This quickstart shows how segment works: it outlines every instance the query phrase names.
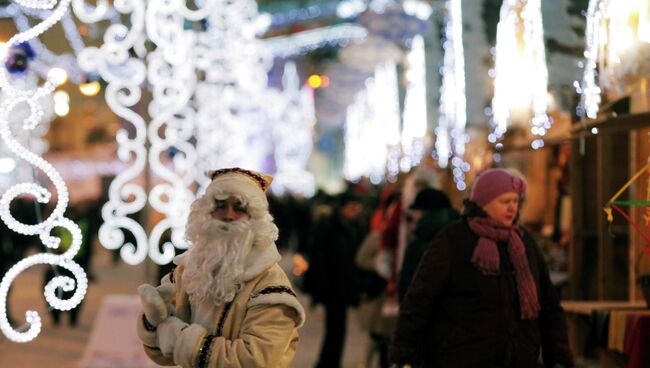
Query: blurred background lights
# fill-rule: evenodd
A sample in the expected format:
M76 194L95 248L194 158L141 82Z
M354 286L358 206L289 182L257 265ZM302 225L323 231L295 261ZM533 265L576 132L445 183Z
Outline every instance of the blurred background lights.
M60 68L52 68L48 73L48 78L52 78L54 84L61 85L65 84L68 78L67 72L64 69Z
M14 159L7 157L3 157L1 158L0 159L0 174L7 174L13 171L16 167L16 163Z
M79 89L81 93L85 96L95 96L99 93L101 89L101 85L98 81L94 81L92 82L86 83L79 85Z
M57 116L63 117L69 114L70 108L70 98L67 92L63 91L58 91L53 94L54 104L54 110Z

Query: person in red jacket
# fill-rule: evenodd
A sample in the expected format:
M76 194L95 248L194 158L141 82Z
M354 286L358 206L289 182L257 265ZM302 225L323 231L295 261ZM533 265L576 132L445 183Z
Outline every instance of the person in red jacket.
M390 348L390 361L397 366L452 368L474 367L489 368L503 367L522 368L537 368L540 352L546 367L573 367L573 360L568 341L565 315L551 281L545 261L532 236L518 222L521 201L527 188L525 180L503 169L490 169L479 175L474 183L469 200L465 200L465 210L461 220L442 231L434 240L422 259L401 305L397 327Z

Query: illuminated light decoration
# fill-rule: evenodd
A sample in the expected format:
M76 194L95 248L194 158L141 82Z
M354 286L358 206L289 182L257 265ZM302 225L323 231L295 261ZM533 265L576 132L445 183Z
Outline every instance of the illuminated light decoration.
M433 8L432 5L420 0L404 0L402 3L403 11L408 15L414 16L422 20L426 20L430 17L433 12Z
M58 91L53 94L54 104L54 110L56 114L60 117L67 116L70 110L70 105L69 107L70 100L69 95L64 91Z
M33 152L40 155L47 151L48 146L48 142L43 138L49 130L50 123L55 117L53 99L52 94L48 94L39 98L38 103L42 109L43 113L38 122L32 130L25 130L21 128L23 121L32 113L28 104L20 104L14 107L12 113L8 118L8 122L16 140ZM30 68L25 74L11 77L11 84L14 89L29 91L37 88L39 81L38 75ZM28 165L19 164L11 181L29 181L33 180L33 169ZM1 89L0 92L0 101L10 98ZM9 154L2 145L0 147L0 156Z
M646 1L623 1L619 2L604 0L590 3L587 23L592 26L587 28L587 48L585 53L586 61L583 86L575 84L577 90L583 94L582 98L585 102L580 109L590 111L579 111L583 116L590 112L594 117L598 102L595 88L584 89L592 84L591 69L595 69L594 62L598 62L598 79L598 86L602 90L608 90L618 95L624 94L627 87L650 74L650 67L647 61L650 56L650 4Z
M70 79L75 83L81 83L84 76L81 70L77 64L75 56L69 53L65 53L58 55L49 50L38 38L34 38L29 41L38 56L34 61L33 69L37 71L42 77L46 77L47 73L54 65L65 69L68 74ZM0 18L12 18L16 27L20 32L24 32L31 28L29 17L40 20L50 17L52 10L44 9L33 9L25 8L16 4L11 3L5 7L0 7ZM60 22L69 45L76 55L82 51L85 47L74 20L70 13L66 12L61 18ZM79 2L79 0L74 0L73 7L75 2Z
M368 176L373 183L377 184L384 180L386 173L386 167L388 151L384 134L378 126L376 106L377 106L378 90L374 78L368 78L365 89L356 94L353 102L348 108L346 114L346 121L344 127L344 164L343 173L347 180L356 181L363 176Z
M588 9L586 23L586 42L584 70L582 84L578 93L581 93L581 99L578 111L580 116L585 116L592 119L596 119L601 99L601 90L596 81L599 50L600 46L601 30L601 22L603 18L604 4L604 0L591 0Z
M402 156L400 160L400 169L407 172L410 168L419 164L424 153L424 144L423 139L426 133L427 127L426 82L426 73L424 41L422 36L418 35L413 38L411 45L411 50L407 56L408 66L406 73L406 77L408 85L405 97L401 141Z
M313 90L307 86L300 88L300 83L295 64L290 62L285 65L283 77L283 91L279 93L279 101L273 122L274 155L277 169L271 188L278 196L287 193L298 193L306 197L314 196L315 189L315 178L306 168L313 148L313 128L316 119L314 103Z
M13 171L16 167L16 162L14 159L6 157L2 157L1 159L0 157L0 174L7 174Z
M400 117L398 87L396 66L394 62L388 61L376 66L374 77L367 79L365 88L355 96L354 102L348 107L344 131L345 146L344 175L347 179L355 181L364 176L368 176L373 183L378 183L385 179L394 180L399 172Z
M465 173L470 170L470 165L464 159L465 146L469 139L465 131L466 123L466 107L464 49L462 43L462 17L460 0L448 0L446 4L447 8L447 18L445 26L445 40L443 41L444 55L442 71L442 81L440 103L440 116L438 126L436 130L436 150L439 167L447 168L451 159L453 177L457 189L461 191L466 190Z
M190 141L194 134L195 111L190 105L197 81L193 51L197 36L194 30L184 30L185 19L194 21L203 19L214 10L215 1L206 1L200 9L190 11L182 1L171 4L164 1L148 1L146 12L146 24L147 36L157 48L147 55L148 71L147 79L152 87L152 99L148 109L151 120L148 125L148 139L151 144L148 154L148 161L154 174L164 182L153 186L149 194L149 202L152 209L165 216L154 225L149 234L149 257L156 263L162 265L170 263L176 254L175 248L188 249L188 244L184 238L185 227L194 195L190 188L196 180L196 170L197 155L196 150ZM163 236L169 229L172 238L162 244L162 252L159 248ZM168 154L173 149L173 155Z
M263 41L271 53L277 57L288 57L292 55L301 54L320 48L326 45L339 45L344 46L350 43L355 43L363 41L367 37L368 33L364 27L346 23L342 24L331 26L300 32L287 36L279 36L266 39Z
M79 89L81 93L85 96L90 96L88 97L96 96L101 90L101 86L99 82L97 81L91 81L93 82L86 83L79 85Z
M322 75L324 76L321 76L322 88L327 88L329 86L330 82L330 78L326 76Z
M136 48L144 33L145 5L144 0L115 1L114 6L116 11L129 16L130 29L121 24L110 24L104 35L104 41L101 47L88 47L78 54L78 62L83 71L100 75L108 84L105 90L105 97L107 104L115 114L121 118L124 124L130 124L131 136L125 128L117 132L117 154L119 159L126 164L126 168L119 173L110 185L108 193L108 200L102 208L102 217L104 221L99 230L99 240L106 249L119 250L122 258L127 264L136 265L145 260L148 253L148 238L142 226L132 217L145 208L148 193L135 181L143 174L146 162L146 124L144 119L132 109L140 100L142 91L141 87L146 78L146 67L143 61L130 55L130 50ZM75 0L73 9L80 20L87 23L94 23L104 18L108 9L107 1L100 1L95 8L88 7L83 1ZM125 232L132 234L136 244L125 242Z
M273 56L270 51L268 40L260 40L255 37L256 22L259 16L256 2L252 0L240 0L232 2L219 2L217 8L207 17L207 22L210 26L206 32L198 36L196 48L197 58L196 67L207 75L196 87L195 102L197 109L196 117L197 157L199 193L208 185L210 179L204 174L209 170L220 167L239 166L261 171L267 156L272 152L271 125L266 123L270 118L265 101L273 99L267 87L267 74L273 62Z
M81 231L75 223L63 216L69 200L67 188L61 177L51 164L24 146L13 136L10 128L9 117L17 106L25 104L29 107L29 114L21 126L25 130L33 130L42 120L44 112L38 101L43 97L51 94L62 80L58 73L50 73L45 83L37 88L29 90L14 87L5 69L0 67L0 88L4 97L0 103L0 137L8 149L19 158L42 171L52 181L57 193L57 202L51 214L41 222L36 224L23 224L13 217L10 210L10 203L22 195L31 195L40 203L48 203L52 196L47 189L35 183L19 183L7 189L0 199L0 217L9 229L24 235L38 235L43 244L50 249L58 248L60 239L51 235L52 228L59 227L66 229L72 236L72 243L69 249L62 254L39 253L23 259L9 269L0 282L0 329L6 337L15 342L23 343L33 340L40 332L42 325L40 315L34 311L27 311L25 315L28 329L24 331L17 331L9 323L7 313L7 300L9 288L18 275L34 265L45 264L61 267L70 271L74 277L58 276L49 281L44 292L47 303L54 309L67 310L74 308L82 301L86 293L88 282L85 271L72 259L80 249L82 240ZM24 6L40 9L50 9L55 6L49 17L33 27L15 35L5 44L0 45L0 62L5 63L7 47L28 41L37 37L58 22L67 11L70 4L70 0L50 1L42 1L19 1ZM67 291L75 290L71 298L64 300L55 295L58 288Z
M525 1L519 0L504 0L501 9L499 22L497 26L497 36L495 62L494 95L492 102L493 117L492 122L492 130L488 137L491 144L501 140L511 122L529 120L534 138L531 146L536 149L544 146L543 137L551 126L551 120L546 113L548 104L547 84L548 76L546 64L540 1L534 0ZM528 83L520 83L524 79Z
M383 141L388 147L388 155L386 161L386 166L388 179L392 180L396 178L399 172L400 138L400 120L401 116L399 102L399 91L396 64L392 61L386 61L377 67L375 73L376 92L379 96L375 99L376 103L375 112L375 128L380 130L384 135Z
M338 3L336 7L336 15L340 18L346 19L353 18L359 15L364 12L367 8L366 1L362 0L343 0Z
M317 75L310 75L307 81L310 87L316 89L321 87L323 83L323 81L321 77Z

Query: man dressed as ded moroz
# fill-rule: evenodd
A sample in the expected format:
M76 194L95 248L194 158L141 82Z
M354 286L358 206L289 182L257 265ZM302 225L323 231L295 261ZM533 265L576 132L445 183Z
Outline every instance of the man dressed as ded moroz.
M303 324L305 316L286 275L278 264L280 257L275 244L279 232L268 210L268 204L265 192L272 180L269 176L238 168L231 168L210 172L211 182L203 195L192 204L185 235L191 243L189 251L174 258L175 270L163 278L158 288L143 283L139 288L144 313L137 325L137 332L147 354L155 362L162 365L179 365L186 368L219 367L288 367L294 356L298 339L297 328Z

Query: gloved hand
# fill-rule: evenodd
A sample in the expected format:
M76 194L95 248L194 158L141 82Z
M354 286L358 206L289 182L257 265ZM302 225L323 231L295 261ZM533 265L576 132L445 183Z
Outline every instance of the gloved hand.
M170 316L173 312L171 305L176 289L174 284L163 284L156 288L148 284L143 284L138 287L138 291L145 316L148 322L155 327Z
M158 346L164 356L172 356L180 332L189 325L176 317L171 316L158 325L157 331L158 337Z

